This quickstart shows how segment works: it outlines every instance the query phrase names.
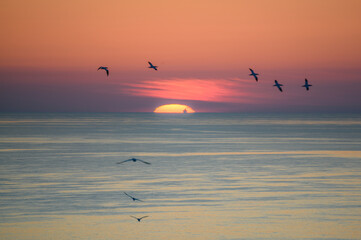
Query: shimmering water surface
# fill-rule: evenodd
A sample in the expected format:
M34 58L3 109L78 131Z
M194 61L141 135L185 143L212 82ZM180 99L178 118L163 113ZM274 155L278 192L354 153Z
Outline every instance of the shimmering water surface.
M309 114L183 114L175 115L133 113L135 114L0 114L0 239L143 239L147 240L172 239L198 239L223 240L246 239L361 239L361 115ZM149 165L137 162L117 163L131 157L139 158L153 163ZM123 191L144 201L134 203ZM150 216L138 222L129 216Z

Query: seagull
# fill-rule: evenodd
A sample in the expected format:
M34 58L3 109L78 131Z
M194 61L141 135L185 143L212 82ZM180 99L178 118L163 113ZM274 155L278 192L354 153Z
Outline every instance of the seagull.
M107 76L109 76L109 72L108 67L106 67L100 66L98 69L98 70L102 69L106 71Z
M308 82L308 81L309 80L305 79L305 85L301 86L304 87L305 87L307 91L309 91L309 87L313 85L309 85Z
M272 86L277 86L280 91L282 92L282 90L281 86L283 86L281 83L280 85L276 79L275 81L275 85Z
M143 160L134 158L130 158L130 159L125 160L121 162L116 163L119 164L121 164L125 162L133 161L134 162L139 161L149 165L152 164Z
M257 75L259 75L259 74L254 72L250 67L249 69L251 72L252 73L248 75L253 76L254 76L255 80L258 81L258 79Z
M148 62L150 66L147 68L152 68L157 71L157 67L159 66L155 66L150 62L148 60Z
M143 202L143 201L137 198L131 196L125 192L124 193L124 194L131 198L133 201L138 201Z
M133 216L129 216L135 219L139 222L144 218L148 217L149 216L144 216L140 218L135 217Z

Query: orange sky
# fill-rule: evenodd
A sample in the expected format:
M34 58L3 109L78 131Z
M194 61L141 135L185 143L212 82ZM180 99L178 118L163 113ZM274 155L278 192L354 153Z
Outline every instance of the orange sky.
M264 80L267 75L270 82L277 78L294 76L302 82L305 77L326 81L328 72L336 70L343 71L353 70L353 76L347 77L347 81L358 81L361 59L361 0L301 0L257 0L253 1L233 0L195 0L189 1L157 0L149 1L143 0L131 1L109 0L102 1L84 0L65 1L31 0L1 0L0 5L0 74L14 69L32 74L32 71L60 71L78 73L88 73L101 65L110 66L112 81L120 81L128 87L134 85L148 88L154 83L159 88L177 79L179 88L188 88L190 79L200 80L194 83L194 91L204 86L205 81L220 79L208 86L222 86L229 84L231 79L238 78L244 80L248 79L248 68L252 67L261 72ZM183 99L184 93L151 92L134 88L127 93L136 96L167 98L172 95L181 100L191 100L189 96ZM225 90L226 86L214 91L210 89L192 100L213 101L229 101L229 97L220 98L219 91L228 94ZM148 59L160 67L158 72L149 72L147 65ZM233 89L230 97L251 95L246 90L235 94ZM68 82L82 82L89 78L80 77ZM185 84L179 87L179 81Z
M81 0L68 1L28 0L2 0L0 4L1 28L0 60L3 67L14 66L21 66L61 68L61 67L84 68L102 63L110 65L118 70L135 70L143 66L144 59L150 59L164 65L164 69L174 70L207 69L211 66L221 70L256 64L261 68L284 67L311 67L317 64L321 67L344 65L350 67L358 67L361 60L361 45L360 16L361 1L333 1L297 0L271 1L267 0L245 1L236 0L220 1L207 0L203 1L172 1L168 0L142 1L131 1L107 0L103 1Z

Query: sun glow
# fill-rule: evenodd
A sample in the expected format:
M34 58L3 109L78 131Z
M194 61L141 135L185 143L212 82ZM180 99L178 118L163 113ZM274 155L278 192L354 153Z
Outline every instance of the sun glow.
M195 111L190 107L186 105L176 104L166 104L168 105L163 105L158 107L153 111L156 113L194 113Z

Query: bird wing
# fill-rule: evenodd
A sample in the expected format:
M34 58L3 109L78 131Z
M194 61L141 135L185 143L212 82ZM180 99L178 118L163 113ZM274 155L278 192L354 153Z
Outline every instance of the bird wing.
M142 219L147 217L149 216L144 216L140 218L138 219Z
M131 217L138 220L138 218L130 215L130 217Z
M258 77L256 75L254 76L256 81L258 81Z
M107 74L108 77L109 75L109 70L107 69L105 69Z
M127 159L129 160L125 160L117 163L117 164L121 164L125 162L131 161L131 159Z
M249 70L250 70L253 75L254 73L253 69L249 68Z
M150 164L148 165L152 164L150 163L140 159L137 159L137 160L142 162L146 164Z
M125 192L123 193L135 201L139 201L143 202L143 201L130 195Z
M102 69L102 67L99 67L98 70Z
M124 193L124 194L131 198L133 197L131 196L125 192Z
M279 86L278 87L281 92L283 92L282 88Z
M305 85L308 85L308 81L309 80L305 79Z
M148 61L148 62L151 67L153 67L152 63Z

